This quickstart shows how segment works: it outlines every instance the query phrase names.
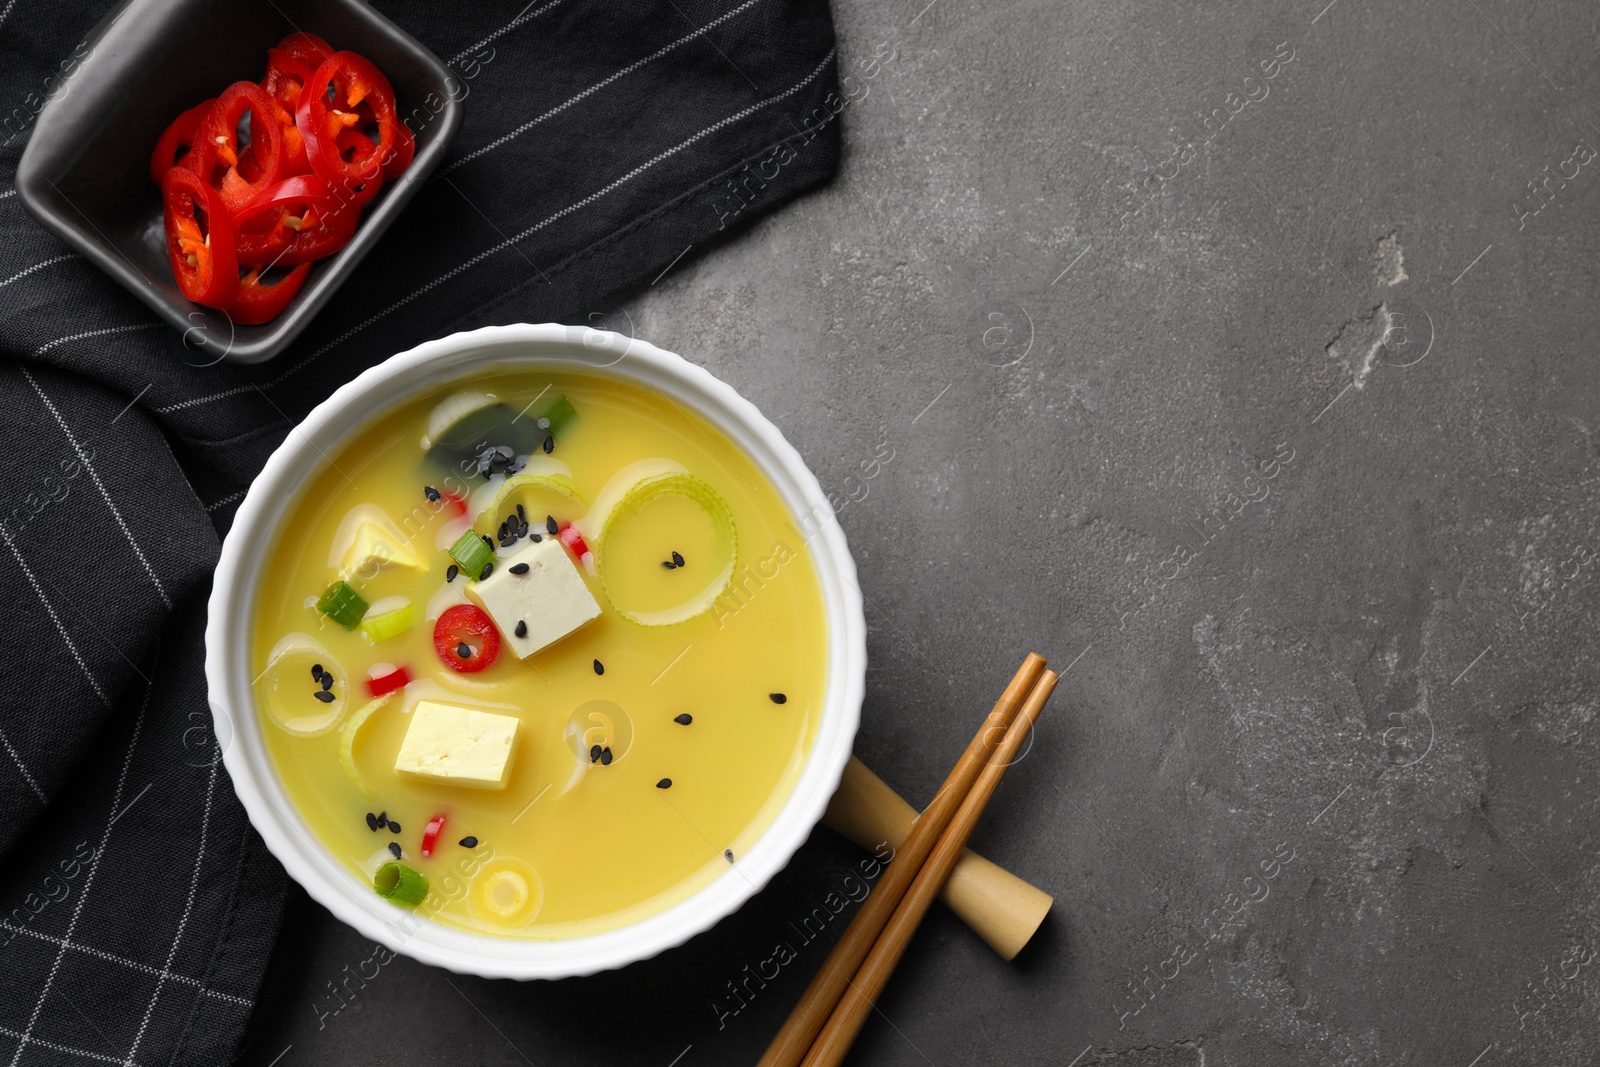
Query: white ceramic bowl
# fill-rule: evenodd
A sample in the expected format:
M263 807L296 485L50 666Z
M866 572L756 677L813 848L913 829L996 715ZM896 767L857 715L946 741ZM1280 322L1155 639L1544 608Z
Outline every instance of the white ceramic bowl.
M856 572L843 535L817 481L779 431L732 388L674 354L619 334L547 324L491 327L431 341L371 368L315 408L268 461L239 508L216 569L206 636L206 674L217 737L237 794L269 849L312 897L361 933L396 952L462 973L523 979L571 977L626 965L682 943L737 909L783 868L820 818L850 756L864 690L865 626ZM284 791L267 751L252 693L249 648L255 590L278 527L302 488L333 454L373 419L431 387L481 371L511 368L554 369L583 364L658 390L719 428L761 467L803 529L817 531L808 539L824 597L830 639L827 686L816 742L793 790L770 825L734 865L690 897L641 921L595 935L546 942L478 935L417 917L386 902L320 846Z

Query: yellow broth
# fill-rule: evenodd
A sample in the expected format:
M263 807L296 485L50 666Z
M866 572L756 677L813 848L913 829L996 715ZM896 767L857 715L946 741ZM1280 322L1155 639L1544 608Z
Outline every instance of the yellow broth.
M272 757L289 796L316 838L356 876L369 881L398 842L405 862L431 879L423 911L446 924L499 935L549 939L595 933L634 922L682 900L726 870L767 826L794 784L816 732L826 680L826 625L819 584L803 534L757 466L721 432L660 394L586 370L556 374L508 373L441 388L373 421L311 481L283 523L258 587L251 643L257 702ZM434 405L464 388L490 393L530 419L561 394L578 412L547 456L536 446L527 470L567 475L582 504L545 489L521 494L531 531L544 535L545 514L584 530L603 579L577 568L602 609L599 617L522 661L502 642L497 660L478 674L447 669L433 645L434 621L445 605L464 601L465 574L446 584L447 551L461 530L447 500L427 500L424 485L468 497L474 509L488 499L485 478L425 460L423 444ZM393 768L413 710L423 698L515 717L521 720L508 785L496 792L402 777ZM419 614L413 629L378 644L320 614L315 601L341 575L339 535L354 507L380 507L420 563L420 572L385 566L349 577L368 604L403 595ZM722 543L710 513L687 497L667 494L632 509L601 535L590 509L637 473L663 469L686 471L716 492L731 517L735 545ZM414 680L364 721L350 750L365 791L341 765L341 741L352 718L369 700L364 682L381 664L405 665ZM274 647L296 632L320 644L339 704L308 703L318 686L302 657L292 670L267 668ZM642 625L619 615L608 592L641 619L718 588L699 615L668 625ZM446 821L431 857L420 855L424 826L441 813ZM302 732L332 714L337 724L309 737L278 725L279 716ZM494 537L503 514L476 520L476 532ZM367 815L381 812L401 830L369 829ZM591 762L590 749L603 742L612 763ZM474 871L465 893L450 872ZM531 886L528 900L505 887ZM685 566L664 567L676 550Z

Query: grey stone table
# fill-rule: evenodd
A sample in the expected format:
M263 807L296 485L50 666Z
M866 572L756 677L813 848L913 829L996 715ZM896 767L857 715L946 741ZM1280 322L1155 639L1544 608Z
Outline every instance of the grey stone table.
M978 848L1057 895L1053 917L1016 963L1005 964L941 907L926 922L852 1055L859 1064L1414 1065L1457 1067L1593 1063L1600 1026L1597 677L1592 615L1600 601L1595 370L1600 14L1593 4L1350 0L1218 4L936 0L872 4L839 5L846 157L839 180L709 254L688 256L624 310L637 334L699 360L758 404L787 434L836 498L870 605L868 698L857 753L916 803L928 798L1023 652L1036 648L1066 673L1029 756L1010 774L978 833ZM754 1062L844 920L736 1011L727 989L848 873L860 853L821 828L770 889L715 930L655 960L596 978L527 985L463 978L398 958L340 1002L331 993L374 949L302 897L293 908L247 1061L252 1067L374 1064L697 1065Z

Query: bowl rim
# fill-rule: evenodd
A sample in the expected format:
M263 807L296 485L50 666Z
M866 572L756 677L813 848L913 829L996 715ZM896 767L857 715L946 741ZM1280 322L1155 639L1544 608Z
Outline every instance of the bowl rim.
M732 387L678 355L623 334L552 323L486 327L429 341L371 367L316 406L272 454L246 493L223 544L208 604L205 673L216 741L237 795L268 848L312 898L362 934L394 952L459 973L522 979L580 976L628 965L681 944L741 907L784 868L821 818L851 754L865 688L866 634L862 593L842 529L816 478L777 428ZM624 378L661 389L727 434L767 476L797 523L804 522L828 617L828 676L815 739L791 791L742 856L689 896L634 922L595 934L548 940L497 937L448 926L387 904L322 847L289 802L265 748L260 718L254 712L247 652L254 593L263 557L256 547L272 537L307 481L326 461L326 450L346 444L374 420L419 392L484 367L553 366L574 361L607 374L629 359Z

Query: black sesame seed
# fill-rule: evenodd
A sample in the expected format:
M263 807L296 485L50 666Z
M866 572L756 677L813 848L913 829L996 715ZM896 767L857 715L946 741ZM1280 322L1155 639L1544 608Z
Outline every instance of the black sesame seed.
M390 833L394 834L398 834L402 832L402 828L400 824L392 820L387 822L387 827Z
M319 680L324 671L323 666L319 663L312 665L311 670L312 677Z
M478 843L478 839L474 836L469 835L460 839L459 844L463 847L470 849L475 848Z
M492 539L487 535L480 535L486 546L492 549L494 546Z
M662 567L669 570L676 569L677 565L669 559L662 562Z
M527 627L525 621L519 620L514 630L515 636L522 638L527 636Z
M597 744L592 746L589 752L591 763L597 762L601 758L602 749L600 745Z
M390 841L388 848L390 852L397 860L402 858L402 850L400 845L396 842Z
M605 672L605 668L602 662L596 658L593 662L593 667L595 675L603 675Z
M770 693L768 698L774 703L780 705L786 703L787 698L785 694L780 692Z
M321 687L324 692L331 690L334 679L331 673L325 671L322 675L320 681Z
M530 566L526 563L516 563L509 568L511 574L519 575L526 574Z
M613 760L613 755L610 747L606 747L601 750L600 761L602 766L609 766Z
M526 515L522 504L516 504L516 512L520 522L526 525Z
M479 582L486 580L492 573L494 568L494 563L489 563L484 566L478 577Z
M517 539L515 535L508 535L501 538L499 544L501 548L510 548L514 546Z
M387 814L385 810L376 816L376 822L381 826L387 826Z
M431 502L438 502L441 498L441 494L437 489L430 485L424 485L424 491L425 497Z
M559 526L553 516L547 515L545 524L547 533L553 536L559 532Z
M672 780L669 778L661 778L656 784L657 789L669 789L672 785Z
M503 541L508 537L510 531L507 523L502 522L499 527L496 535Z
M446 575L447 582L453 582L459 573L458 565L452 564L447 568Z
M673 551L671 554L672 561L676 567L680 568L685 566L685 561L682 555L678 551Z
M456 651L459 657L463 659L467 659L471 657L472 651L471 646L464 642L458 644Z
M726 861L730 863L730 864L734 862L734 855L731 849L725 849L723 855Z
M378 827L376 817L372 812L367 812L365 817L369 830L375 832Z
M544 440L543 445L543 451L547 454L553 453L555 444L553 436L547 435Z
M332 703L335 699L334 695L324 690L320 690L313 693L314 698L324 703Z
M694 719L690 713L681 713L675 717L673 721L681 725L690 725Z
M540 534L535 533L530 534L531 542L537 543L541 542L542 538Z

